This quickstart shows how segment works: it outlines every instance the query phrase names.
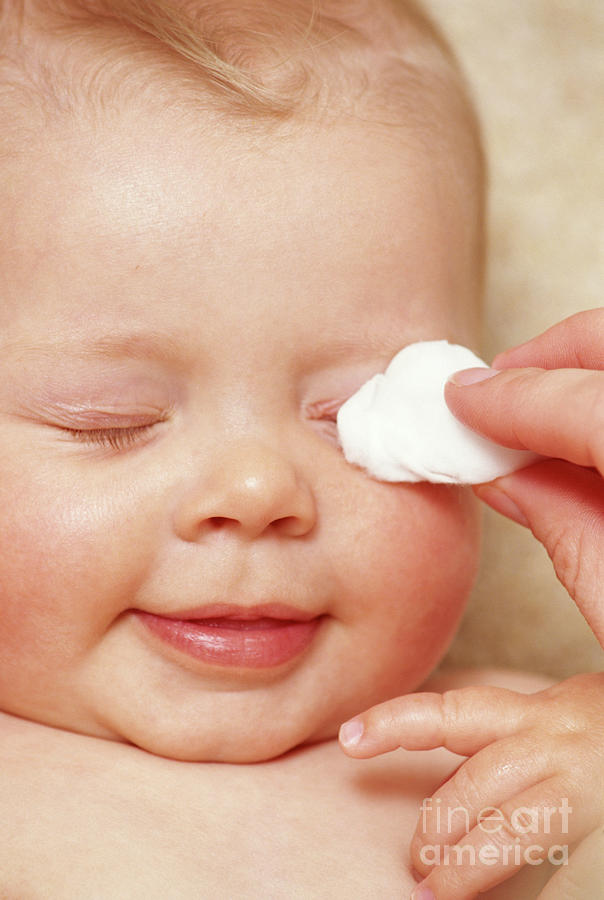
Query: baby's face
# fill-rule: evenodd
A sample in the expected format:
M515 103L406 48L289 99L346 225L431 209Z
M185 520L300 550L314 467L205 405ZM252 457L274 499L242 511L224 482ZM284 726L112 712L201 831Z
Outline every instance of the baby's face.
M5 212L1 252L0 374L0 709L54 726L140 746L151 752L188 760L256 761L280 754L294 745L334 737L341 721L377 701L416 688L435 665L450 640L476 571L478 513L470 491L440 485L382 485L346 463L337 443L335 417L339 406L408 342L424 339L470 340L468 304L474 286L464 211L413 136L353 122L307 129L289 138L254 136L202 120L197 131L176 120L138 113L106 129L50 133L6 176L0 206ZM270 608L254 612L263 627L188 629L177 621L221 612L199 608L227 602L245 614L258 604L281 604L285 618L314 620L276 629Z

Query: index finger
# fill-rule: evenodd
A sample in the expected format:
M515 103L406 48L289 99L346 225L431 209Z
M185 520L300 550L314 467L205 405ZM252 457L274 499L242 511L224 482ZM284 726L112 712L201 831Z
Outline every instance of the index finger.
M465 385L455 384L455 374L445 387L445 399L453 414L466 425L492 441L516 449L529 449L540 455L564 459L578 465L604 470L604 371L565 368L552 370L533 368L503 370L483 381Z
M442 694L429 692L413 693L390 699L372 707L341 726L339 736L340 743L350 756L368 758L400 748L410 750L427 750L443 747L459 755L472 755L493 742L517 733L525 723L533 708L532 695L520 694L509 689L482 685L446 691Z
M495 369L524 367L557 368L577 368L600 369L604 367L604 308L596 308L575 314L554 325L538 336L518 346L505 351L496 356L492 364Z

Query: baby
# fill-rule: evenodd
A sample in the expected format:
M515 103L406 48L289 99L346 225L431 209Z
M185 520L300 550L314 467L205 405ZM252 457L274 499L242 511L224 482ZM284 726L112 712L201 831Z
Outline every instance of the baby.
M561 577L598 630L597 532L602 520L601 452L585 436L596 410L587 374L560 367L597 368L602 356L604 315L594 311L495 361L515 372L446 392L455 413L499 443L569 460L546 461L476 490L449 485L380 483L344 460L335 430L338 407L409 342L434 338L477 347L483 266L484 172L478 127L453 55L423 13L410 2L186 2L181 0L6 0L2 6L0 406L0 810L0 897L12 900L104 898L396 898L467 900L483 890L494 900L564 896L586 876L581 896L598 896L589 855L603 816L602 680L593 674L550 688L543 678L490 672L454 673L426 682L452 640L477 570L481 499L530 526L551 551ZM440 852L459 843L478 851L474 860ZM553 811L532 830L524 809Z

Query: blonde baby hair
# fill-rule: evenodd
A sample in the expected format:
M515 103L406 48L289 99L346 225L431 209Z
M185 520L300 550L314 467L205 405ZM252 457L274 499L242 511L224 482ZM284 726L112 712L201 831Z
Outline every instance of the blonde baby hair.
M121 43L122 64L139 65L153 55L167 67L180 63L180 75L193 77L218 99L225 100L230 113L239 112L255 118L289 119L306 104L315 104L327 82L339 74L342 92L370 93L395 106L398 83L417 80L417 72L449 77L454 74L459 86L463 80L453 54L444 37L416 3L409 0L383 0L377 4L361 0L193 0L0 0L0 62L4 71L3 85L26 91L28 85L59 106L66 104L66 88L58 89L58 79L46 62L54 49L53 64L62 66L64 75L69 75L70 52L87 41L103 50L108 37ZM90 52L87 61L90 74L78 73L92 95L106 87L113 74L118 82L127 76L128 69L117 65L113 53L101 68Z

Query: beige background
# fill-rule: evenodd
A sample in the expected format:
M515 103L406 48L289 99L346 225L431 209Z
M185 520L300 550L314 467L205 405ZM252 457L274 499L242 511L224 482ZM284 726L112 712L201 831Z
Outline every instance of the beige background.
M604 305L604 0L426 0L426 4L457 50L472 85L483 122L491 173L490 241L491 255L483 351L487 361L498 351L532 337L573 312ZM582 617L556 578L546 553L524 529L487 510L484 560L470 607L448 661L457 664L503 664L563 677L578 671L604 669L604 654Z

